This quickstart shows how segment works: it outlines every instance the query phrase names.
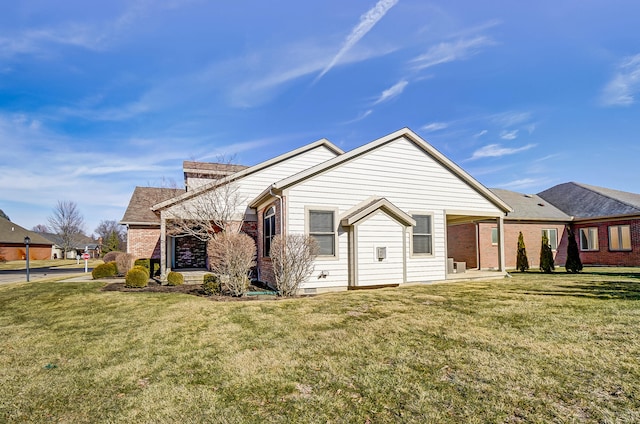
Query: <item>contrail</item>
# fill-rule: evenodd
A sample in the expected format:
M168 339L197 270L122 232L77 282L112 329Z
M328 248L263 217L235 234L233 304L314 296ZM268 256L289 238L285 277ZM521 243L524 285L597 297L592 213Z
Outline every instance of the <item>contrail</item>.
M340 50L331 61L314 80L314 83L323 77L328 71L332 69L345 53L349 51L354 45L372 29L379 20L383 18L388 11L396 4L398 3L398 0L379 0L375 6L360 17L360 22L353 29L343 44Z

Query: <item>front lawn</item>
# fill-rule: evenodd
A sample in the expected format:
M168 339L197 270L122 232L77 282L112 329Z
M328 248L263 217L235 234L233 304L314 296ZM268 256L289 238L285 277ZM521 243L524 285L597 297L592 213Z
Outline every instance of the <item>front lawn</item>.
M0 286L0 422L220 422L229 423L296 422L369 423L394 422L639 422L640 414L640 269L591 268L581 275L528 273L497 281L440 284L342 293L282 301L216 302L184 294L101 292L102 283L25 283Z

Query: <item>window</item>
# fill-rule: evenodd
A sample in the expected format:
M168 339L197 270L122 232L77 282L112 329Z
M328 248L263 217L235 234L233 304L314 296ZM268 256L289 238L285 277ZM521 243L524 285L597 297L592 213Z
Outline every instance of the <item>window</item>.
M272 240L276 233L275 208L272 206L265 211L263 221L263 235L264 239L263 250L263 257L269 257Z
M498 243L498 231L497 227L491 229L491 241L492 245L497 245Z
M591 227L587 228L580 228L580 242L581 250L586 250L584 251L593 250L591 251L599 250L598 237L598 231L597 227Z
M432 219L431 215L412 215L412 218L416 221L416 225L413 227L412 244L412 252L419 255L432 254L433 251L432 246Z
M541 234L546 234L549 242L550 248L551 246L552 251L556 251L558 246L557 239L557 229L543 229Z
M631 251L631 233L629 225L620 225L618 226L609 226L609 249L613 251Z
M318 256L335 256L335 252L336 232L334 222L334 211L310 210L309 213L309 235L313 237L318 242L319 250Z

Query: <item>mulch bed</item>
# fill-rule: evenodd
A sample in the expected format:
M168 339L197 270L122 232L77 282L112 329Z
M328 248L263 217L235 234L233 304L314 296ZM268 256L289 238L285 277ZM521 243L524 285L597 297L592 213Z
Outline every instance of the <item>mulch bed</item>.
M224 301L222 302L235 301L274 300L281 299L281 297L272 295L247 296L241 297L237 297L218 295L209 296L204 293L200 284L186 284L175 286L163 285L157 282L153 281L147 287L141 288L135 288L125 287L125 283L121 282L115 283L110 283L104 286L101 290L106 291L135 292L171 293L179 293L203 297L213 301ZM248 291L265 291L264 288L251 285Z

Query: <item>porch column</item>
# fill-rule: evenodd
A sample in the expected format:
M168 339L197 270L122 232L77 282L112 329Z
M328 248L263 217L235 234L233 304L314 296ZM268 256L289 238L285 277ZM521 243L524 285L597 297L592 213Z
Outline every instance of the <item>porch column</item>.
M160 263L161 279L164 280L166 279L167 271L167 258L166 251L167 253L166 244L166 219L165 212L163 209L160 214L161 225L160 230Z
M502 273L506 271L505 258L504 230L504 216L498 216L498 246L499 252L498 263L499 269Z

